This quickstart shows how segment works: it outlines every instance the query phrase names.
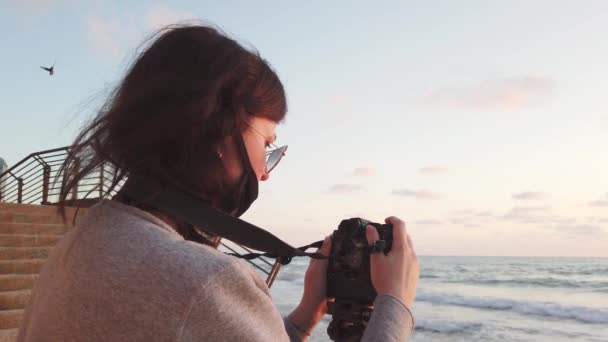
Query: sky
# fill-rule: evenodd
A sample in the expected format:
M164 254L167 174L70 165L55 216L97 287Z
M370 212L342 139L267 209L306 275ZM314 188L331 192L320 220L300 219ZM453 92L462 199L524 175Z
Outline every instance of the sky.
M122 76L140 45L157 28L182 20L194 19L215 25L250 49L256 49L274 67L286 88L289 110L286 121L277 128L278 145L289 145L288 154L262 185L259 198L242 218L268 230L294 246L308 244L330 234L344 218L359 217L380 223L389 215L404 219L418 255L485 255L508 256L608 257L608 105L606 93L608 88L608 2L583 0L435 1L169 1L118 1L4 0L0 2L0 38L2 42L0 90L0 155L11 166L32 152L68 145ZM55 74L51 77L38 66L55 64Z

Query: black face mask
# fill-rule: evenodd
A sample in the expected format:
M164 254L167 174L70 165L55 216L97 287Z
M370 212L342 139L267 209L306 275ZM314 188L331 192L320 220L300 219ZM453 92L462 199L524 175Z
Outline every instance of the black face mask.
M221 210L235 217L239 217L246 212L251 205L258 197L258 180L255 172L252 167L241 133L239 133L235 135L235 140L240 154L243 171L238 184L232 188L232 190L225 193L222 202L221 200L222 206Z

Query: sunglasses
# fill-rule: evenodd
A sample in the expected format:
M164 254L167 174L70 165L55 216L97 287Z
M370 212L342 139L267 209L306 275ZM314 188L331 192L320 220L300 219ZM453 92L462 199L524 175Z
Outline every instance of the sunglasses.
M270 173L278 164L282 158L287 153L285 153L288 147L287 145L281 147L277 147L274 143L270 143L270 145L275 148L266 152L266 159L265 172ZM265 141L270 141L267 137L249 123L247 121L246 123L249 127L257 133L264 138Z

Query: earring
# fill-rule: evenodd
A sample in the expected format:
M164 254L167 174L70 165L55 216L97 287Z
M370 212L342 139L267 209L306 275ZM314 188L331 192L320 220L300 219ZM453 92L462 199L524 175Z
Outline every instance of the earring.
M222 151L217 151L217 155L219 159L222 159L223 155L221 152Z

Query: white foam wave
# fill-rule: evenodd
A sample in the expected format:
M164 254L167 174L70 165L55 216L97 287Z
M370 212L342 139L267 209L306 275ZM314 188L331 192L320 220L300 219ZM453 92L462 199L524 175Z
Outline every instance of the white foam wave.
M608 309L597 309L579 306L568 306L546 302L529 302L506 299L482 297L466 297L454 294L436 293L419 293L416 297L416 301L428 302L436 304L456 305L482 309L511 311L526 315L537 316L550 317L562 319L571 319L586 323L600 324L604 324L608 323Z
M415 330L427 331L445 334L453 334L473 330L479 329L482 325L481 323L467 322L459 322L439 320L417 320Z

